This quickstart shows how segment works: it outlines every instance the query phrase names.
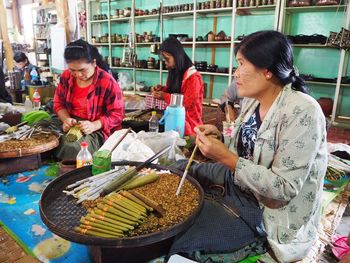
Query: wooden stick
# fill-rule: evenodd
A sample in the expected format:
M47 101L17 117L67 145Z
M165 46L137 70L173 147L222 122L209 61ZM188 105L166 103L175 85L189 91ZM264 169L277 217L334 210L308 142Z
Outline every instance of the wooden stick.
M7 67L8 70L12 70L14 66L13 57L13 53L12 46L11 46L8 34L8 28L6 10L4 5L4 1L0 1L0 26L3 43L5 52L6 63Z
M117 142L112 148L110 152L112 155L112 153L122 141L127 135L131 130L131 127L129 127L125 133L121 136Z
M182 186L183 185L188 172L192 162L194 158L195 153L198 147L198 145L196 145L191 155L187 165L183 174L180 182L176 192L176 196L178 196L180 194Z

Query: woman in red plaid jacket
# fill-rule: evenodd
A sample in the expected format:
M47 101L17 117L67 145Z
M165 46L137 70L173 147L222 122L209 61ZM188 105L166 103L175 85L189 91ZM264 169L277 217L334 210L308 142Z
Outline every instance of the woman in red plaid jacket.
M67 45L64 54L69 69L64 71L61 75L59 84L55 92L54 101L54 108L59 120L55 120L63 132L67 132L73 127L77 125L84 135L78 142L69 142L65 140L66 136L62 136L61 142L56 152L56 157L60 159L74 159L79 151L81 141L87 141L89 145L89 151L92 153L99 149L110 134L116 130L121 129L121 125L124 115L124 105L123 96L120 87L112 76L107 71L108 65L104 63L101 56L95 47L82 40L78 40Z
M194 67L192 62L185 52L180 42L175 37L170 37L163 42L159 49L160 55L165 61L166 66L168 70L167 86L158 85L152 88L154 98L159 99L163 99L169 106L171 93L180 93L184 95L184 105L186 113L185 120L185 135L191 135L195 134L193 130L195 127L202 124L202 105L204 89L204 84L201 75Z

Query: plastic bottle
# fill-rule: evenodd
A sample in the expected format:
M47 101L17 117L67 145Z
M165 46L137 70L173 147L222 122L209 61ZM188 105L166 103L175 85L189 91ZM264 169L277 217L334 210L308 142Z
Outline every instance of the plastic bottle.
M25 112L28 113L26 112L31 112L33 110L33 106L32 102L29 97L30 96L26 96L26 98L24 104Z
M79 168L84 166L91 165L92 163L92 156L88 149L88 144L86 141L82 141L84 142L81 142L81 149L78 154L76 158L76 167Z
M35 91L33 95L33 106L34 110L39 110L41 105L41 99L40 94L36 88Z
M36 67L33 67L30 73L30 83L35 85L36 83L37 85L38 79L38 73L36 69L34 68Z
M150 119L149 120L149 132L158 132L159 130L159 123L158 119L156 115L157 113L156 111L152 111L152 115Z

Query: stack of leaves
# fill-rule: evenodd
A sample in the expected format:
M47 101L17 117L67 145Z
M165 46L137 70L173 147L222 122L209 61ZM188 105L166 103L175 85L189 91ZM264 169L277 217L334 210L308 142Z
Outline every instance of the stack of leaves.
M76 125L71 128L70 129L66 135L66 140L69 142L75 142L79 140L83 135L82 130L81 132L80 128Z

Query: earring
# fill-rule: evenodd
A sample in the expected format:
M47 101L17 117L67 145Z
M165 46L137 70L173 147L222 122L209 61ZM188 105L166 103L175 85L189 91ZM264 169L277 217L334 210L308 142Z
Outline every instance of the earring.
M271 77L270 73L269 75L268 73L266 76L267 79L270 79Z

